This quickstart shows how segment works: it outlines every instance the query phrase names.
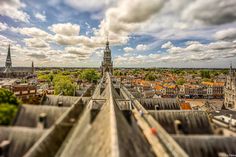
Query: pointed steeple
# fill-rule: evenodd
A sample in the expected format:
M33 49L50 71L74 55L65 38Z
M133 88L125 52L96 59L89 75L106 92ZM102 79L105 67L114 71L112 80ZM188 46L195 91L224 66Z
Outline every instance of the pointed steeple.
M34 74L35 70L34 66L34 62L32 60L32 74Z
M10 45L9 43L8 49L7 56L5 64L5 71L3 72L7 73L10 73L11 71L12 66L11 55L10 49Z
M12 67L11 56L10 48L10 44L9 44L8 48L7 59L6 57L6 62L5 66L8 67Z
M106 45L109 45L108 34L107 37Z

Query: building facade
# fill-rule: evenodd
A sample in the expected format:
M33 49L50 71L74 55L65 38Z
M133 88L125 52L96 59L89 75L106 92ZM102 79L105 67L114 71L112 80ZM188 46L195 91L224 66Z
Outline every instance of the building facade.
M113 72L113 65L111 57L111 51L109 47L109 42L107 39L106 46L104 51L104 55L101 67L102 76L105 72L108 72L112 74Z
M226 79L225 88L224 90L225 94L224 104L226 108L236 110L236 78L235 71L233 71L232 66L232 64L230 67L229 74Z

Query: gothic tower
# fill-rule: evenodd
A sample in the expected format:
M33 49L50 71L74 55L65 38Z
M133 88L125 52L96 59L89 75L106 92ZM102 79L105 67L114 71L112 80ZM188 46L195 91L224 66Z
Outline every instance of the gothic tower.
M236 79L235 72L232 67L232 63L230 66L229 73L226 78L226 81L224 91L225 96L224 97L224 103L225 107L232 110L236 110Z
M10 44L9 44L7 56L5 64L5 69L4 73L10 73L11 71L12 66L11 55L10 48Z
M107 38L106 46L104 52L104 54L101 68L102 74L102 75L106 73L104 72L108 72L112 74L113 72L113 64L111 58L111 51L109 47L109 42Z

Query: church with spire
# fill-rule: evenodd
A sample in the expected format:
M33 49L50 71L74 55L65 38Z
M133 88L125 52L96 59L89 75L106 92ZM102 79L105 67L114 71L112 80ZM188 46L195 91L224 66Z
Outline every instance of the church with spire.
M9 43L8 49L7 56L5 64L5 68L4 73L8 74L11 73L12 69L12 65L11 56L10 48L10 44Z
M106 46L104 50L104 54L102 63L101 67L101 71L102 75L106 73L104 72L108 72L112 74L113 72L113 64L111 56L111 50L110 50L108 38L107 37Z
M32 63L32 67L14 67L14 69L12 65L11 52L11 48L10 44L9 44L7 52L7 55L5 63L5 67L0 69L0 78L21 78L26 77L35 73L33 72L35 71L33 61Z

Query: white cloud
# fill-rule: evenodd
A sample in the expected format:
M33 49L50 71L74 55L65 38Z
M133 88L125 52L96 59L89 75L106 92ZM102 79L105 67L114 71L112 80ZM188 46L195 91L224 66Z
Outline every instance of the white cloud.
M122 66L126 65L127 66L131 65L136 66L145 66L149 64L155 65L155 63L170 63L170 65L179 65L182 63L186 63L185 65L187 65L187 63L195 63L193 62L201 63L205 63L208 61L221 61L221 63L223 59L228 58L236 57L236 42L222 41L212 42L208 44L202 44L198 42L189 41L187 45L182 47L177 47L168 41L165 47L167 49L165 52L152 54L142 55L127 55L119 56L115 57L114 62L117 66L122 65Z
M9 26L5 23L1 23L0 21L0 31L6 30L8 27Z
M12 27L11 29L13 32L17 32L23 35L25 35L31 37L40 37L44 38L48 37L49 34L43 30L40 29L35 27L30 27L20 28L16 28Z
M123 48L123 50L127 53L137 51L145 51L149 49L148 45L140 44L135 47L137 48L127 47Z
M139 51L145 51L149 49L148 46L149 45L140 44L136 46L136 50Z
M173 47L173 44L169 41L165 43L160 47L162 48L169 49Z
M40 48L48 48L49 46L49 44L43 40L39 38L27 38L25 39L24 40L25 44L27 44L25 45L29 47Z
M35 18L36 18L44 22L45 20L46 22L46 16L43 14L39 13L35 13Z
M50 30L57 34L69 36L74 36L79 35L80 30L80 26L76 24L66 23L60 23L58 24L54 24L48 28L50 29Z
M5 48L10 44L16 44L16 42L2 35L0 35L0 46L5 47Z
M209 0L196 0L186 7L182 13L182 15L183 19L193 21L198 21L202 22L206 24L211 24L215 25L227 23L232 22L236 20L236 11L235 13L236 7L236 1L234 0Z
M112 32L117 34L121 34L126 32L130 32L134 30L140 25L137 24L144 22L150 18L161 9L164 4L164 0L149 0L148 2L141 0L136 0L130 1L120 0L117 5L118 6L109 8L106 12L106 16L104 20L105 23L101 25L101 29L103 29L108 32Z
M216 38L214 39L221 40L235 40L236 38L236 28L226 28L228 29L221 30L215 33L214 37Z
M92 49L85 47L66 47L65 50L68 54L73 54L77 56L79 60L84 60L89 58L93 51Z
M15 20L25 22L29 22L30 16L21 9L25 7L25 4L21 2L19 1L21 0L1 0L0 3L1 8L0 11L0 15L3 16L7 16Z
M134 50L134 49L130 47L126 47L122 49L127 53L135 51Z
M88 0L90 1L86 0L65 0L65 3L71 7L77 9L82 12L84 11L95 12L103 9L107 7L113 3L115 1L113 0Z

